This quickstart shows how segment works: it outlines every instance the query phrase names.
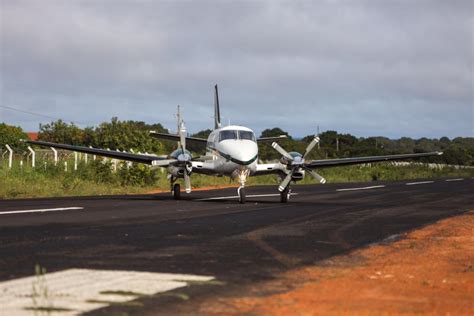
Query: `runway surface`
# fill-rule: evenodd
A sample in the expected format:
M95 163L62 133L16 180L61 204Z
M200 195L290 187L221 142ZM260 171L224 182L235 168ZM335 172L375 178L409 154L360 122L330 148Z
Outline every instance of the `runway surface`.
M184 200L175 201L167 194L131 196L57 198L0 201L0 282L33 275L35 264L39 264L52 273L72 269L111 270L181 274L213 277L215 282L188 286L169 292L177 295L158 295L139 298L140 306L115 305L90 311L91 316L126 312L132 314L162 313L173 314L192 309L192 304L197 300L217 294L223 295L237 293L242 285L273 278L276 274L369 244L393 238L402 233L447 217L454 216L474 209L473 197L474 179L467 178L408 181L293 186L294 194L288 204L281 204L275 186L248 187L248 204L239 205L235 189L199 191L183 196Z

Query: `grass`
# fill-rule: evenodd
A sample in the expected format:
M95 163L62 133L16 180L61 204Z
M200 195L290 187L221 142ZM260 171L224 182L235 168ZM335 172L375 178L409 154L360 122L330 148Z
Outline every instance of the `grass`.
M0 164L0 199L44 197L79 196L125 194L139 194L148 193L156 189L169 190L169 184L164 171L151 171L147 166L136 164L130 169L124 167L115 173L111 171L110 164L105 164L98 162L94 165L80 164L77 171L72 170L73 161L69 162L69 171L64 171L63 165L54 167L50 161L46 166L41 162L37 162L38 167L34 169L25 165L21 167L17 160L11 170L5 161ZM321 175L327 179L329 183L360 182L367 182L378 180L428 179L446 177L474 177L474 169L456 169L448 166L442 169L432 169L424 165L395 166L388 164L377 164L370 166L357 166L337 167L318 170ZM237 182L225 177L216 177L197 174L192 174L192 183L194 188L226 185ZM273 175L250 177L247 185L277 185L279 181L277 176ZM313 179L309 176L299 183L303 184L316 183Z

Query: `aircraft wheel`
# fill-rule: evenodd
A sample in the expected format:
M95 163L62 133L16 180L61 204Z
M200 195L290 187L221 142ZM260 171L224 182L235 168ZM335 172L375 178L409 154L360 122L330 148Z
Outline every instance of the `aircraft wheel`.
M174 184L172 192L173 196L175 200L180 200L180 184L176 183L177 184Z
M239 203L242 204L244 204L246 202L246 198L245 189L242 187L241 186L238 190L239 199Z
M288 188L287 187L284 191L280 192L280 197L281 203L287 203L290 197L290 189Z

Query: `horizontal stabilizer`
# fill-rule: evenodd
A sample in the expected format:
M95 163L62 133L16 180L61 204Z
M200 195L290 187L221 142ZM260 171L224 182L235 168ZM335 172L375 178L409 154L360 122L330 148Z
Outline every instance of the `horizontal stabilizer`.
M257 142L272 142L288 138L287 135L279 135L281 136L269 137L265 137L259 138L258 137Z
M179 142L180 140L180 136L175 134L160 133L160 132L151 131L150 130L149 135L153 137L153 138L165 140L175 141ZM186 142L205 145L208 141L205 139L194 137L186 137Z

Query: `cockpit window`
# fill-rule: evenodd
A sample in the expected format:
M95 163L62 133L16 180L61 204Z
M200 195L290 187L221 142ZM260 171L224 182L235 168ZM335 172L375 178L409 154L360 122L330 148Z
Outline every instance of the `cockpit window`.
M250 140L255 141L255 137L253 133L254 132L249 131L245 131L241 130L239 132L239 139L244 140Z
M219 141L227 140L231 139L236 140L237 138L237 131L233 130L223 130L225 131L221 131L219 135Z

